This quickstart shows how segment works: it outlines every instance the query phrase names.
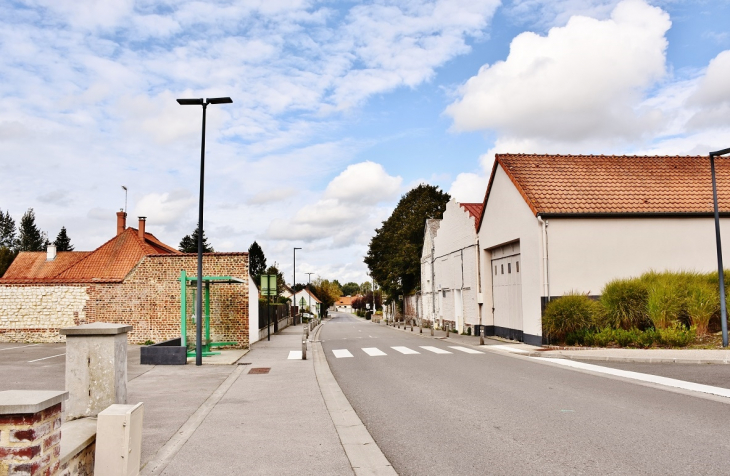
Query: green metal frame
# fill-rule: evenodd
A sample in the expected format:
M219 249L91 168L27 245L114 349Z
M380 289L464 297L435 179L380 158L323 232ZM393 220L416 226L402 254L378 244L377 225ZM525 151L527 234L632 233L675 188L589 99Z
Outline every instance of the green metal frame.
M211 349L226 346L237 345L237 342L211 342L210 335L210 284L241 284L246 282L242 279L228 276L204 276L203 281L205 285L204 297L205 301L205 313L204 320L205 338L202 350L202 356L220 355L220 352L212 352ZM181 345L187 348L187 328L186 315L187 309L186 286L189 284L197 284L197 277L188 277L185 270L181 270L181 275L179 279L181 286ZM195 302L197 288L193 287L193 302ZM187 356L196 356L195 351L187 351Z

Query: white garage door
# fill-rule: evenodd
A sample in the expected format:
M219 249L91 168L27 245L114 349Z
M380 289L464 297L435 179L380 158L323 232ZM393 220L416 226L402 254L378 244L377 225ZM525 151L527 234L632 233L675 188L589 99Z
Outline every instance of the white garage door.
M494 309L494 322L496 327L508 330L506 337L522 340L523 323L522 319L521 286L521 268L519 242L517 242L492 250L492 274Z

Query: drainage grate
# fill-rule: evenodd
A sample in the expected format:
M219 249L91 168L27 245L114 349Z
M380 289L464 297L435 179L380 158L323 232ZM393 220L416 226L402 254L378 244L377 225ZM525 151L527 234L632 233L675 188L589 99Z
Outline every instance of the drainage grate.
M258 367L260 368L251 368L248 373L249 374L268 374L270 370L270 368Z

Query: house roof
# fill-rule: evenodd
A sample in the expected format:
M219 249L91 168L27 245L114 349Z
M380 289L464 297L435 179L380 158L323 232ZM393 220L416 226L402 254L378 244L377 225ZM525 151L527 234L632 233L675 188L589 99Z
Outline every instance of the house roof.
M709 158L705 156L630 156L497 154L483 204L484 209L487 202L498 165L502 168L535 215L668 215L705 215L713 213L713 202ZM718 187L718 201L721 212L730 212L730 159L718 158L715 162ZM483 209L479 218L478 229L483 219Z
M468 212L470 216L474 218L475 227L478 228L478 224L480 219L483 206L483 203L460 203L458 204Z
M128 228L92 252L60 252L54 261L45 261L46 252L21 252L0 280L0 284L15 283L76 283L99 282L121 282L144 256L163 254L181 254L180 252L161 242L150 233L145 233L144 240L139 237L138 230L134 228Z
M335 304L335 305L342 306L351 305L352 303L352 297L350 296L341 296Z
M305 292L310 296L311 296L313 300L314 300L318 303L321 303L321 301L312 293L306 288L304 288L302 289L296 293L297 295L303 292Z

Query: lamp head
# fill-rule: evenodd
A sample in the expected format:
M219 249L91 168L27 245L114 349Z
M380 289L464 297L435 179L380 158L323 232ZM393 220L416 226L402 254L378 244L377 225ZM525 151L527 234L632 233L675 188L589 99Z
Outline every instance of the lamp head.
M203 98L199 98L195 99L177 99L177 102L181 105L201 105L205 104Z

